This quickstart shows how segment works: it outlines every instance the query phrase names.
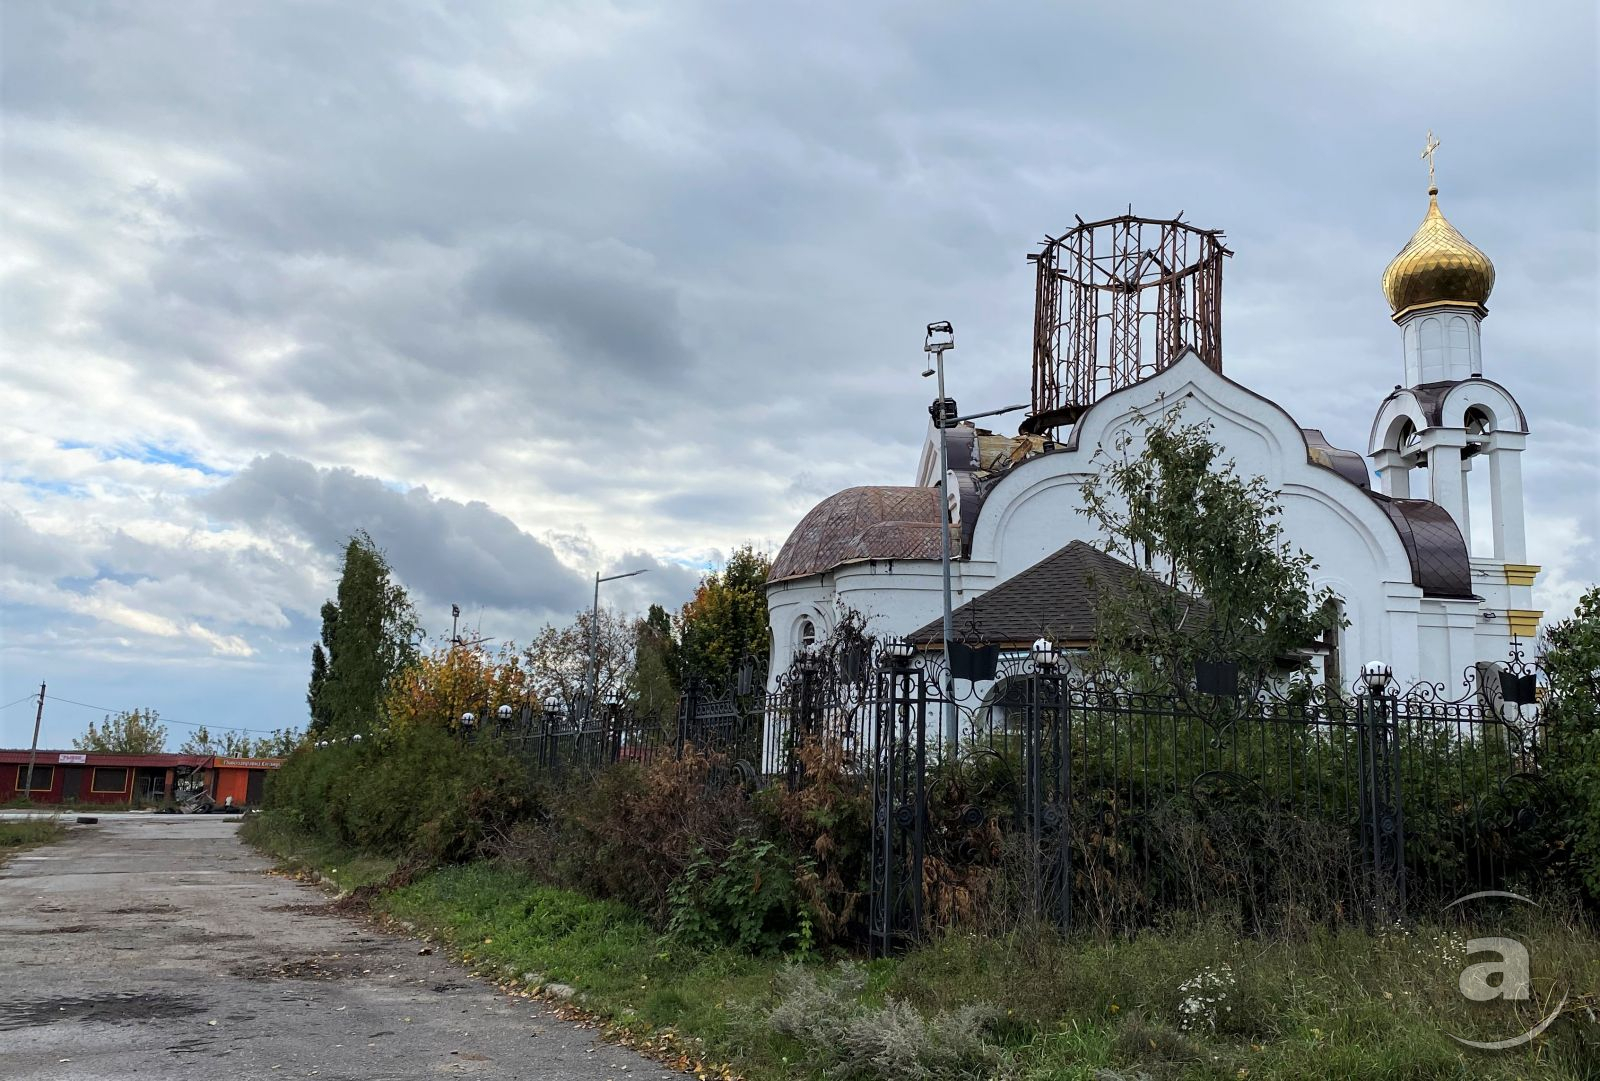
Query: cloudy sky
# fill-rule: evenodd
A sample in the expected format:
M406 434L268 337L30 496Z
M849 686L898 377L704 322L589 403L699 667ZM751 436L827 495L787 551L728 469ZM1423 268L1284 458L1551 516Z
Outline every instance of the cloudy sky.
M909 483L931 388L918 378L922 324L953 320L952 393L969 409L1026 399L1033 284L1025 258L1044 233L1133 207L1227 231L1225 370L1344 445L1362 449L1375 405L1402 376L1399 340L1377 282L1427 206L1420 144L1434 130L1444 211L1498 266L1484 340L1485 371L1518 394L1534 428L1525 462L1532 557L1546 567L1540 603L1559 612L1600 564L1597 462L1597 30L1594 4L1389 3L1202 5L713 4L90 2L8 3L3 22L3 375L0 707L37 689L92 706L156 706L172 721L263 729L302 721L307 655L343 538L364 527L387 549L430 631L447 633L453 601L488 635L519 638L585 604L593 570L654 568L607 593L622 606L682 602L702 569L743 541L774 548L816 499L850 483ZM97 712L49 701L43 740L60 745ZM0 745L26 745L32 709L0 709Z

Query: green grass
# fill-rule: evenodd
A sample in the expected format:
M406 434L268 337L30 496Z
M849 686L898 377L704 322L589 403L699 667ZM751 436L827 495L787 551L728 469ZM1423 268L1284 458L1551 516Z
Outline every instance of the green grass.
M23 850L59 840L66 833L65 828L55 815L41 816L25 819L12 819L0 821L0 865L9 857Z
M1351 931L1269 942L1241 939L1217 925L1196 925L1124 940L1063 939L1045 930L994 937L952 934L893 961L866 964L863 985L829 1001L842 1017L895 1019L884 1007L893 998L912 1005L931 1030L940 1015L981 1003L991 1016L988 1035L1008 1077L1094 1081L1267 1078L1427 1081L1533 1078L1569 1081L1600 1075L1600 1027L1577 1017L1561 1021L1534 1047L1492 1055L1469 1051L1450 1041L1447 1031L1488 1037L1491 1018L1456 992L1459 941L1434 928L1415 928L1376 936ZM377 897L373 908L444 942L467 966L502 979L532 972L579 989L583 1006L624 1039L668 1038L676 1054L755 1079L961 1077L965 1073L901 1071L852 1056L853 1050L776 1032L768 1022L785 962L780 958L688 950L663 938L643 917L620 905L545 886L512 867L480 863L442 868ZM1536 993L1558 983L1575 992L1600 990L1600 940L1578 920L1545 915L1522 927L1506 927L1533 946ZM251 823L251 838L305 866L340 867L341 884L375 876L382 866ZM1225 967L1229 975L1213 1009L1185 1011L1183 981ZM811 961L826 984L835 966ZM895 1039L916 1043L914 1024Z

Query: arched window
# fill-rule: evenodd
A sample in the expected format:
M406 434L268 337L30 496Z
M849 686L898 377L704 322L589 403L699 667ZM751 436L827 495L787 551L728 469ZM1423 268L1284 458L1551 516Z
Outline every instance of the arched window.
M800 650L809 650L815 646L818 638L815 623L807 616L800 621L797 631L797 645Z

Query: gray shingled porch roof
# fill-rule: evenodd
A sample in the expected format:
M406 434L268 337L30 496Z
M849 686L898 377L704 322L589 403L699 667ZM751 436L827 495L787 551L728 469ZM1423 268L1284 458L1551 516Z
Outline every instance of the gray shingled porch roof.
M1093 643L1095 636L1097 603L1102 592L1127 593L1132 577L1145 572L1080 540L1076 540L978 597L953 610L953 630L959 640L976 638L989 643L1023 646L1044 634L1059 646ZM942 641L942 620L936 619L907 636L913 643L924 644ZM1203 602L1196 600L1198 617Z

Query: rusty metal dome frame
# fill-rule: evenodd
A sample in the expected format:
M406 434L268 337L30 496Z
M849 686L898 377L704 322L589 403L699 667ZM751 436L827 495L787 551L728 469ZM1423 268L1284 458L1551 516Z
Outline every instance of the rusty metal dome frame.
M1185 348L1193 348L1212 370L1221 371L1221 291L1223 258L1233 253L1222 244L1222 231L1200 229L1175 218L1163 220L1135 216L1130 209L1128 214L1095 222L1083 222L1059 237L1046 237L1043 250L1028 256L1037 266L1033 369L1032 413L1022 426L1024 433L1043 434L1072 423L1100 397L1137 382L1168 366Z

